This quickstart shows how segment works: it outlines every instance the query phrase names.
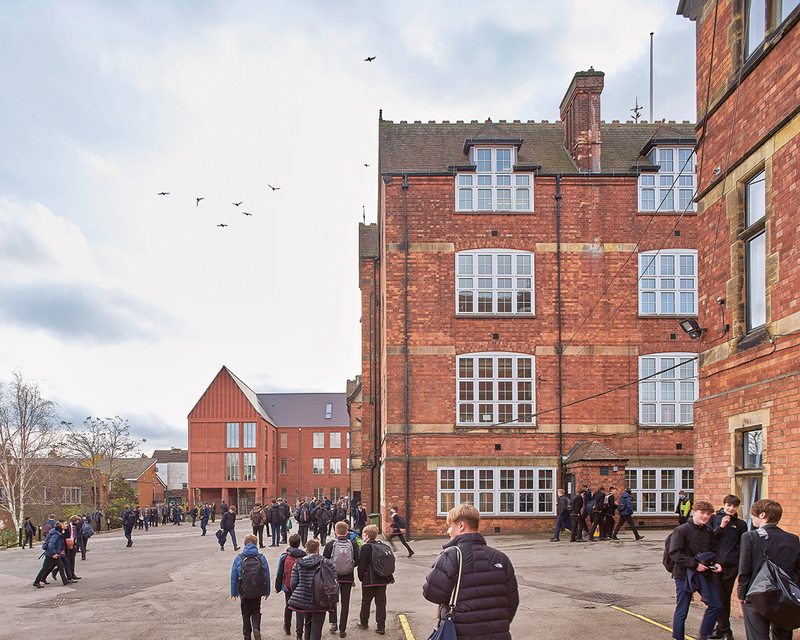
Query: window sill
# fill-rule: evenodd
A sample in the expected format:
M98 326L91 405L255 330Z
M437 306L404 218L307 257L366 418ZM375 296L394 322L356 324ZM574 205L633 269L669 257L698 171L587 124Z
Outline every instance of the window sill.
M668 319L673 320L689 318L698 318L698 314L638 314L638 319Z
M645 211L639 210L636 215L646 216L681 216L679 215L696 216L698 211L692 210L686 212L680 211L667 211L663 210L659 211Z
M693 430L693 424L673 423L637 423L637 427L641 429L666 429L666 428L682 430Z
M766 343L769 339L769 335L766 330L766 326L761 326L753 329L748 333L741 337L737 344L737 352L743 351Z
M453 316L457 319L480 319L484 320L503 319L537 319L536 314L479 314L457 313Z
M457 215L478 216L487 216L496 215L507 216L509 215L516 216L520 215L525 216L530 216L537 212L532 210L520 211L516 209L495 209L483 211L464 211L457 209L453 212Z

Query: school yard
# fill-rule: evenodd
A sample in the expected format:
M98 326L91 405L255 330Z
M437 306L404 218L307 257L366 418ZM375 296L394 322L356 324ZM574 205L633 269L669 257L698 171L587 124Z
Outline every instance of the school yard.
M229 541L222 553L213 534L218 524L209 523L208 536L200 537L200 528L184 522L181 526L168 525L134 533L134 546L126 548L122 531L97 533L89 542L86 562L77 559L75 572L83 578L75 585L50 584L43 589L33 589L32 582L41 566L40 550L9 549L0 552L0 638L14 639L54 634L96 638L166 640L213 640L242 638L239 604L229 597L229 575L235 553ZM660 563L666 530L643 530L646 538L639 542L623 531L621 542L569 543L563 534L561 543L549 543L549 536L488 536L488 544L504 551L512 559L519 585L521 604L511 628L514 639L568 640L577 637L614 637L655 640L670 638L675 585ZM426 640L433 628L436 606L422 599L421 586L446 537L412 542L416 555L410 559L398 551L396 583L388 588L387 638L397 640ZM273 594L262 604L262 632L264 639L286 638L282 630L283 594ZM374 611L367 632L356 628L361 593L357 585L352 592L347 637L356 640L378 638L374 631ZM702 605L692 605L686 631L694 636L702 616ZM273 579L283 547L264 549ZM239 520L236 531L240 544L249 529L249 521ZM740 619L733 622L734 637L744 640L745 634ZM334 637L326 621L323 638Z

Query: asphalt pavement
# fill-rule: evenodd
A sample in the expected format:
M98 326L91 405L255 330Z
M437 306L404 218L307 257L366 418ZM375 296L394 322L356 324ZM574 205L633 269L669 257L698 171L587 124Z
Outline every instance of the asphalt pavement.
M235 553L230 541L221 552L214 535L218 523L210 523L207 537L200 537L200 528L187 523L134 531L134 545L128 549L121 531L98 533L89 540L87 558L76 562L76 573L82 578L77 584L64 586L58 581L38 590L31 585L41 565L39 544L32 550L16 548L0 551L0 638L19 639L52 634L120 640L213 640L242 638L239 603L230 598L230 571ZM549 542L549 536L487 536L488 544L505 552L514 564L522 602L511 627L512 637L519 640L538 638L552 640L592 637L669 640L675 600L674 583L660 563L667 530L645 530L646 538L638 542L624 532L620 541L586 543ZM396 583L388 587L387 639L426 640L434 627L436 606L424 600L421 591L425 577L447 537L413 541L414 557L409 559L398 545ZM282 631L283 595L273 593L262 605L262 634L265 639L286 638ZM368 631L355 628L361 598L358 584L353 588L347 637L356 640L378 638L374 631L374 609ZM687 637L696 637L704 606L692 605L687 623ZM283 547L262 549L268 561L272 582ZM249 521L239 520L236 529L239 544L250 530ZM743 640L745 636L741 620L733 621L734 637ZM323 638L336 638L326 621Z

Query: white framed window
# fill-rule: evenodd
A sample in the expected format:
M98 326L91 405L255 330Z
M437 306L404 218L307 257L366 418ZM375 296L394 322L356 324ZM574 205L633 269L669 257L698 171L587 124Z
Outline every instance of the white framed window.
M347 458L346 461L346 472L349 476L351 469L351 462L350 458Z
M655 425L693 425L693 403L698 397L697 355L690 353L659 353L639 356L639 418L640 424Z
M320 449L324 448L325 444L325 432L313 432L313 448Z
M324 458L313 458L313 475L320 475L324 474L325 470L325 462Z
M663 250L639 253L639 315L673 315L688 316L697 314L697 250Z
M322 487L314 487L313 490L313 496L314 500L322 500L324 496L324 488Z
M693 501L694 481L694 473L692 467L666 468L634 468L628 467L625 472L625 484L631 491L634 513L638 515L666 515L673 514L677 506L679 489L685 491Z
M639 175L639 211L673 211L682 212L696 210L693 201L696 186L695 157L692 147L655 147L648 156L653 165L658 165L658 171L645 173Z
M340 487L330 487L329 498L331 502L335 502L341 499L342 495L342 491Z
M281 458L280 461L280 474L285 476L288 472L288 462L287 458Z
M553 514L555 510L554 498L555 492L555 467L439 467L437 471L437 494L438 515L442 516L458 504L467 503L474 505L482 515L503 516Z
M81 504L82 500L82 491L81 487L63 487L63 495L62 504L70 504L74 505Z
M329 469L330 474L335 475L340 475L342 472L341 458L331 458L329 461Z
M766 209L766 193L765 172L763 170L745 183L745 285L746 289L745 303L746 326L748 331L766 324L766 229L765 225Z
M239 423L227 423L227 448L239 448Z
M491 424L534 423L535 392L534 385L534 356L526 354L497 352L489 353L464 354L457 356L456 396L457 400L457 423L462 425L469 424Z
M226 453L226 481L239 481L239 453Z
M325 419L328 420L332 419L332 403L328 403L326 404L325 415Z
M503 249L481 249L456 253L456 313L460 315L506 314L517 315L531 315L534 311L534 257L532 252L522 252Z
M459 173L456 178L456 205L458 211L532 211L533 195L533 175L529 173L511 173L516 160L516 147L507 148L471 148L470 153L470 163L477 168L475 173Z
M256 481L256 452L248 452L243 454L243 481Z
M243 423L243 447L248 448L256 448L256 423L252 422L247 423Z
M330 443L329 445L331 449L337 448L341 448L341 432L331 432L329 438Z
M350 431L347 431L346 434L346 448L349 450L351 447L351 436Z

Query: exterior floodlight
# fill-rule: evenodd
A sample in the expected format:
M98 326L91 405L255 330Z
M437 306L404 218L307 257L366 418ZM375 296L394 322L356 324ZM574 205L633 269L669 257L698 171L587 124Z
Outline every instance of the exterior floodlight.
M706 329L699 327L697 320L689 318L681 321L679 323L684 332L689 335L690 339L698 339L702 334L706 332Z

